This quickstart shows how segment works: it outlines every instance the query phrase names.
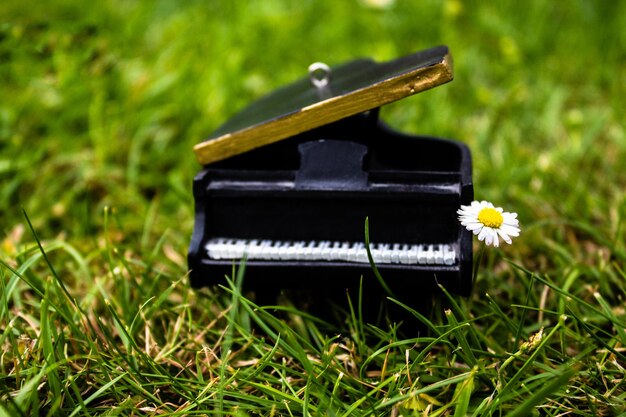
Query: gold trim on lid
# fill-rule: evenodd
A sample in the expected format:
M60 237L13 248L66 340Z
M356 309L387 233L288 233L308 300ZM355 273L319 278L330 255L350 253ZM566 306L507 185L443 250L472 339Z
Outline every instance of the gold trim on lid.
M428 66L419 67L345 94L331 97L302 108L295 112L210 139L193 147L198 161L204 165L219 161L293 136L306 131L367 111L443 84L453 79L453 72L450 54L445 54L440 61Z

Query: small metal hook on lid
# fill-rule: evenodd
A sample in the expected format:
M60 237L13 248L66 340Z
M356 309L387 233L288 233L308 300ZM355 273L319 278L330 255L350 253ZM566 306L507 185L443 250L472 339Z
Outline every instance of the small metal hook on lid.
M315 87L319 89L323 89L329 85L331 78L332 73L330 68L327 64L320 62L315 62L308 67L309 77L311 82Z

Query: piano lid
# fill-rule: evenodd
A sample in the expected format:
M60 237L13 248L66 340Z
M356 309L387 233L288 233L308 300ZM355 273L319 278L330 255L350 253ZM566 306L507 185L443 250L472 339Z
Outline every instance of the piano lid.
M210 139L195 146L194 151L199 162L204 165L219 161L290 137L298 134L381 106L451 81L453 77L451 58L447 46L439 46L384 63L377 63L368 59L359 59L330 69L323 64L312 65L309 69L310 75L259 100L236 115L214 133Z

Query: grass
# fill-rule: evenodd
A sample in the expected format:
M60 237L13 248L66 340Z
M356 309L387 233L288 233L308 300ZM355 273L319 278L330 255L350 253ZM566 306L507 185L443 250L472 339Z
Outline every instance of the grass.
M381 9L360 2L227 2L105 1L88 4L70 0L41 3L5 1L0 6L0 295L0 415L236 415L431 416L619 415L626 411L625 352L626 211L625 48L626 11L622 2L518 3L400 2ZM392 324L378 328L361 323L358 304L336 328L287 304L277 308L261 308L239 293L245 268L238 269L228 287L193 291L187 285L185 256L194 218L190 181L199 169L190 149L237 110L260 95L301 76L311 61L322 60L331 65L363 55L384 60L443 43L449 45L455 60L455 82L386 107L382 116L400 130L457 138L473 149L475 194L519 213L523 233L511 246L485 252L472 297L463 300L441 291L439 303L428 318L405 306L428 331L407 338Z

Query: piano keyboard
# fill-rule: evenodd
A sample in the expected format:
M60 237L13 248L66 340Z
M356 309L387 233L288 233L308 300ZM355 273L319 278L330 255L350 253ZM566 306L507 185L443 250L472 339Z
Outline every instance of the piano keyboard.
M364 242L312 241L280 241L248 239L214 238L208 241L205 247L209 258L215 260L237 260L247 256L247 260L290 261L334 261L360 263L369 263ZM456 260L456 253L453 247L447 244L421 244L379 243L370 245L370 251L376 264L429 265L453 265Z

